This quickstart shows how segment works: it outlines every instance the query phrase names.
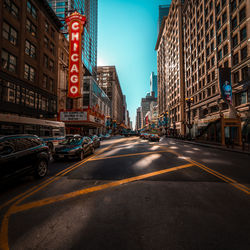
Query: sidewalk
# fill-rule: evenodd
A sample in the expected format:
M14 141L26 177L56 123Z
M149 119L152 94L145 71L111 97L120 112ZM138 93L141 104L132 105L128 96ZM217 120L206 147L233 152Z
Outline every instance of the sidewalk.
M205 147L217 149L225 151L241 153L250 155L250 151L249 150L247 151L248 150L243 151L242 148L243 147L238 146L234 146L234 148L229 147L225 146L222 146L208 143L196 141L182 140L175 138L170 138L178 141L182 141L182 142L191 144Z

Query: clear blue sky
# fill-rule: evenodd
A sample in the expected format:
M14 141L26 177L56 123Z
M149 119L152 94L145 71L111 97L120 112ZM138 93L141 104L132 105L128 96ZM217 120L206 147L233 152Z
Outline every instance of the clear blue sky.
M102 66L109 65L115 65L117 70L122 90L126 97L128 110L134 127L135 123L136 110L140 105L141 98L145 97L146 93L150 91L150 75L153 70L157 74L157 62L156 53L154 49L156 44L157 36L158 5L169 4L171 0L98 0L98 65Z

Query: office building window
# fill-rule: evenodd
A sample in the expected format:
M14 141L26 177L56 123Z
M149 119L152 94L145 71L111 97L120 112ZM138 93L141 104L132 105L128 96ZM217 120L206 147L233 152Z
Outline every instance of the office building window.
M222 15L222 23L225 23L227 19L227 12L225 11Z
M237 26L237 16L235 16L232 20L232 30L234 30Z
M239 22L241 23L246 17L246 8L245 7L241 9L239 13Z
M210 31L210 39L212 39L214 34L214 30L213 27Z
M217 37L217 45L221 44L222 39L221 41L221 35L220 33Z
M54 40L55 32L55 31L52 27L51 29L51 36Z
M44 40L44 44L47 49L49 46L49 40L45 35Z
M247 37L247 35L246 26L244 27L240 30L240 40L241 42L245 40Z
M212 94L215 94L216 90L215 85L213 85L212 88Z
M7 23L5 22L3 22L3 25L2 34L4 38L14 45L18 44L17 43L17 31L11 26Z
M28 80L32 82L36 81L35 80L35 69L29 65L27 64L25 64L24 67L24 79Z
M241 60L244 60L247 56L247 46L245 46L245 47L241 49Z
M223 39L224 41L227 37L227 28L228 27L224 28L222 33L223 35Z
M214 55L211 59L211 66L214 66L215 60Z
M207 88L207 95L208 97L211 96L211 88Z
M43 76L42 87L46 89L48 88L48 76L44 74Z
M53 55L55 54L55 45L52 43L50 43L50 50Z
M215 78L215 71L212 71L212 82Z
M4 8L8 10L13 16L18 17L19 13L19 9L12 0L4 0L4 5L3 3Z
M234 73L233 74L234 83L237 84L239 81L239 71L238 71Z
M223 56L226 56L228 53L228 44L226 44L225 46L224 44L223 51Z
M47 55L44 55L44 65L47 69L49 66L49 60Z
M31 14L35 20L36 18L37 20L37 11L35 7L31 2L31 1L28 0L27 3L27 12Z
M221 20L219 19L216 24L218 30L219 28L220 30L221 24Z
M45 24L45 32L49 32L49 25L47 21L46 20L44 26Z
M237 53L233 55L233 65L237 65L239 62L239 58L238 53Z
M31 43L27 40L25 42L25 53L31 57L34 58L36 58L36 47Z
M31 35L35 37L36 36L37 30L36 26L28 19L26 19L26 30L31 33Z
M218 61L222 59L222 50L220 50L222 49L218 50L218 56L217 54L218 58Z
M236 0L232 0L234 1L231 1L231 10L233 13L236 8L236 4L237 6Z
M247 91L243 91L245 92L237 93L235 95L235 100L236 106L243 105L241 104L246 104L247 102Z
M242 80L248 80L249 78L249 72L250 74L248 66L247 66L245 67L241 70L242 76Z
M49 80L49 90L53 92L54 90L54 81L51 77Z
M227 68L228 68L228 60L224 62L224 67Z
M53 60L49 60L49 70L53 72L54 70L54 61Z
M5 50L2 50L1 57L1 62L2 68L11 72L16 72L17 60L17 58L16 57Z
M237 46L238 42L238 34L237 34L233 37L232 38L232 42L233 48Z

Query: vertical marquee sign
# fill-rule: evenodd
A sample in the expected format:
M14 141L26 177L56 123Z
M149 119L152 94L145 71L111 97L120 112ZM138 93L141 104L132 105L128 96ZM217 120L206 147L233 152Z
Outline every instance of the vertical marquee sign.
M77 98L81 96L80 90L81 68L81 50L82 52L81 44L81 40L82 40L81 36L86 19L86 17L76 12L75 12L69 16L65 20L68 26L69 38L69 72L68 93L68 97L71 98Z

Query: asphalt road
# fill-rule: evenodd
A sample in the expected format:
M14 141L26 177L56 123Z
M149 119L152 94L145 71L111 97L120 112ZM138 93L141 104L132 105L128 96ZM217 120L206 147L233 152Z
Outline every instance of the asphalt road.
M244 154L229 152L188 144L182 141L164 138L159 142L148 142L137 137L129 138L122 137L104 141L100 149L96 150L95 154L85 159L81 162L71 161L51 162L49 176L39 182L31 177L25 177L2 190L0 196L0 216L1 222L0 245L2 249L105 249L111 250L130 249L205 250L209 249L224 250L250 250L250 156Z

